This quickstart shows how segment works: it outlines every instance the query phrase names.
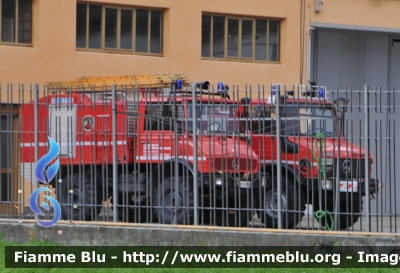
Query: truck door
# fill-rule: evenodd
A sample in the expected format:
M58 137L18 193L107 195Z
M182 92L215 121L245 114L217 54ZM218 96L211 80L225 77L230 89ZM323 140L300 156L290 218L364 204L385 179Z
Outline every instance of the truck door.
M177 123L176 119L172 118L174 116L172 104L162 103L150 103L146 105L146 111L144 125L144 133L139 136L140 145L139 143L140 151L140 160L145 160L149 162L157 162L170 160L172 156L175 134L174 130ZM179 128L177 128L179 133Z
M249 130L251 133L251 140L252 146L254 150L259 156L260 163L263 164L269 163L276 158L276 122L274 119L275 117L274 108L269 106L257 105L259 106L254 106L250 110L251 120L251 124L248 124Z

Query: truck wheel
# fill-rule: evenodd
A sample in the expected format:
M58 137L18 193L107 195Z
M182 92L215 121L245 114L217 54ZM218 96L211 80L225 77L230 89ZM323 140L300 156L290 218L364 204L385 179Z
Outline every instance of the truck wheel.
M117 207L118 220L123 222L138 223L143 223L147 222L148 218L147 217L148 208L141 207L144 206L148 206L147 202L146 204L147 199L140 202L140 205L135 203L130 199L126 200L128 204L122 204L123 197L120 193L118 197L119 204ZM112 205L113 203L113 198L111 197L110 201Z
M163 181L155 191L153 197L154 213L160 224L192 224L194 220L194 212L193 205L194 207L193 179L188 177L178 177L178 188L175 187L175 177L169 177ZM176 191L178 191L178 195L176 199Z
M101 190L92 184L90 175L84 175L77 173L64 178L61 184L61 189L58 195L61 208L62 220L74 220L91 221L96 219L101 210L102 204L102 194Z
M355 194L351 195L352 194L340 193L340 212L338 216L338 222L339 220L338 228L340 230L349 228L353 226L359 219L361 215L362 211L363 202L362 198L359 194ZM333 230L335 226L334 223L334 210L335 210L334 206L333 197L331 196L327 198L326 207L328 208L325 210L331 213L332 218L326 214L321 218L321 225L327 227L331 227ZM319 203L317 203L315 212L318 211ZM325 201L323 200L322 204L323 208L325 207ZM319 219L315 216L317 220Z
M295 191L294 181L289 181L286 184L286 178L282 176L281 204L282 224L282 228L293 229L300 222L304 214L306 199L305 193L299 188ZM278 228L278 202L277 177L273 177L273 184L266 188L262 188L255 190L254 196L255 202L255 209L262 223L268 228Z

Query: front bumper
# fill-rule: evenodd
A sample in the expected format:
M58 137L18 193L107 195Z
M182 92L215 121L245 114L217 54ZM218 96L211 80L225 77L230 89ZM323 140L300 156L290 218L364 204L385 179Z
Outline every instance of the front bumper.
M223 193L229 196L235 196L238 190L247 191L253 188L258 188L268 184L268 177L261 176L257 175L250 178L246 178L242 175L221 174L204 174L199 176L199 187L206 191L224 192Z
M357 179L359 180L347 181L340 180L339 185L339 191L345 193L360 193L365 196L366 192L366 188L365 179ZM331 191L335 188L337 181L333 178L328 178L325 180L321 180L321 188L327 191ZM378 180L370 177L369 183L370 181L369 193L374 194L378 193L382 187L382 183ZM318 179L313 179L313 189L319 189L320 184Z

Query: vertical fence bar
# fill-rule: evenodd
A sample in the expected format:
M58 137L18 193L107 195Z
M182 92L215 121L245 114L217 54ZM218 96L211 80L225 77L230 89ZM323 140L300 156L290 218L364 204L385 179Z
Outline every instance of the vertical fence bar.
M365 170L365 182L366 210L366 224L367 232L371 232L370 217L370 204L369 200L370 196L370 172L369 167L370 169L369 144L369 111L368 107L369 99L369 90L368 85L364 85L364 137L365 155L366 159Z
M281 132L281 127L280 106L280 87L279 83L276 87L276 112L275 110L277 123L276 124L277 135L276 139L277 145L277 181L277 192L278 198L277 202L278 202L277 206L278 212L278 229L282 229L282 225L281 204L282 193L281 182L282 177L281 168L281 142L280 138Z
M340 152L339 153L337 157L336 168L336 183L333 184L335 185L334 192L335 190L334 199L334 225L334 229L335 231L339 230L338 221L340 210L339 212L340 192L340 173L339 169L340 163L340 157L341 159ZM337 150L340 151L340 141L337 141ZM343 109L342 115L343 115L345 110ZM342 120L344 122L345 122L343 118ZM327 215L326 218L328 219ZM340 138L340 136L337 137Z
M191 86L192 98L192 109L193 123L192 121L193 127L193 178L194 208L194 225L198 225L198 185L197 181L198 177L198 169L197 167L198 161L197 154L198 156L197 147L197 123L196 102L196 84L194 81Z
M117 205L118 207L118 188L117 159L117 150L116 129L116 86L114 83L112 86L112 129L113 151L113 216L114 222L117 222L118 220Z

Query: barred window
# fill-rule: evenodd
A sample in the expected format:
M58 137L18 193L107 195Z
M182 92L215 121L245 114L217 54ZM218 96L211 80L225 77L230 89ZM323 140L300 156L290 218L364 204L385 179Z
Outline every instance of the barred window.
M202 57L207 58L242 60L273 62L279 62L280 32L280 21L260 18L245 18L203 14L202 17Z
M0 12L1 16L0 25L1 42L5 43L24 44L32 44L32 0L0 0Z
M111 50L125 51L134 53L157 54L162 54L162 26L163 14L161 10L129 8L90 4L77 3L76 26L76 47L80 49Z
M182 133L184 128L183 124L184 112L184 108L182 104L160 103L154 103L146 105L146 110L145 131L174 131L176 127L178 133Z

